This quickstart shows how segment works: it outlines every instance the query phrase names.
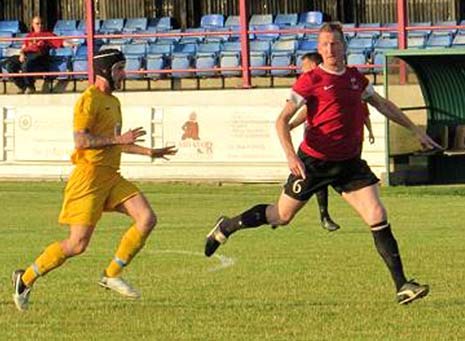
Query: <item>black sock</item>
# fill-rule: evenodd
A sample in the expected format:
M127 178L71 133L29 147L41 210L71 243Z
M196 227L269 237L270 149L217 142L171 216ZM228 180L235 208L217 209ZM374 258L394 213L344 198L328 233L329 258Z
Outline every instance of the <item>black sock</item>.
M407 281L404 274L401 258L399 252L398 245L392 233L390 226L386 221L371 226L372 232L377 250L383 259L387 266L395 283L398 292L401 287Z
M322 220L329 217L328 208L328 193L327 186L316 193L317 200L319 208L320 215L320 219Z
M226 222L220 226L226 236L228 236L234 232L241 229L246 228L251 228L260 226L268 223L266 216L266 209L269 205L264 204L260 204L251 208L237 216L225 221Z

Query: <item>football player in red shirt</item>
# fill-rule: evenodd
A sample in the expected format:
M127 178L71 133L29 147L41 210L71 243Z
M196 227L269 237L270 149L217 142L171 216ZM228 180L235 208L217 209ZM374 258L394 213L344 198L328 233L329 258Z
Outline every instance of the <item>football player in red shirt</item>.
M398 304L405 304L427 295L429 291L429 286L406 280L397 243L392 233L385 209L379 197L379 180L360 156L365 115L362 105L362 100L367 102L388 118L413 132L425 149L442 148L412 122L395 104L376 93L366 77L352 67L345 67L345 44L341 24L325 23L320 30L318 38L318 50L324 61L319 67L302 75L293 86L290 97L276 121L277 133L286 156L291 173L276 204L259 204L232 218L221 217L213 229L207 236L205 248L205 256L211 256L220 245L226 242L229 236L240 229L256 227L267 224L275 226L289 224L297 212L304 206L311 196L325 186L330 185L356 210L371 230L376 248L389 269L396 287ZM303 104L307 106L307 119L309 126L297 153L294 148L290 134L289 121Z

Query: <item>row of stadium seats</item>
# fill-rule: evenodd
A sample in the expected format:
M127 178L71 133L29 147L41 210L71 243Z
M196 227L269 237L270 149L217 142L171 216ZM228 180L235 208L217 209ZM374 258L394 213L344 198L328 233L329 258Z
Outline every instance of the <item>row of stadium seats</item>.
M195 41L188 42L181 40L177 41L171 40L169 44L165 41L159 41L155 43L103 44L99 49L116 48L123 51L127 58L127 71L170 69L187 69L191 68L206 69L218 67L241 67L241 47L240 42L228 42L213 41L199 43ZM261 67L265 66L282 67L295 66L300 70L301 56L306 53L316 51L317 43L315 39L288 39L275 41L267 40L255 40L250 42L250 62L251 66ZM349 41L347 51L348 65L374 64L379 65L384 63L384 51L397 48L397 37L381 37L377 39L355 37ZM51 71L87 71L87 48L84 44L75 48L64 48L51 50ZM453 40L450 35L425 37L419 36L408 37L408 48L424 48L449 47L456 48L465 47L465 35L457 34ZM252 70L252 76L289 76L296 73L292 70ZM208 71L199 71L194 75L201 76L212 76L216 75L229 76L239 75L240 71L225 71L220 72ZM18 48L0 49L0 60L18 53ZM172 77L188 77L195 74L187 72L173 73ZM362 68L363 72L382 72L378 67L374 69ZM143 78L143 74L128 74L128 78ZM162 73L151 73L152 78L162 77ZM85 78L85 76L75 76L75 78Z
M199 42L204 40L215 41L238 40L240 27L239 16L229 16L226 20L220 13L202 16L200 27L183 30L177 29L173 31L172 19L168 17L156 18L137 18L96 20L95 25L97 33L104 34L126 34L134 33L143 34L166 33L174 34L172 38L165 37L160 39L167 39L180 40L182 36L175 36L183 31L194 35L181 39ZM249 39L267 40L304 38L303 33L296 34L273 32L282 29L318 29L323 22L323 16L321 12L305 12L300 14L279 14L274 17L270 15L252 15L249 21L249 29L259 31L265 31L264 33L250 34ZM378 23L367 23L358 25L352 24L344 24L345 34L348 41L354 37L378 39L380 37L397 37L397 23L382 24ZM53 30L57 35L66 36L78 36L86 33L86 24L84 20L57 20ZM465 29L458 29L451 27L438 29L424 29L408 32L408 37L424 37L449 35L453 37L457 34L465 34ZM19 32L19 21L0 21L0 38L19 37L26 35ZM410 26L457 26L457 21L443 21L439 22L425 22L411 23ZM5 47L21 44L21 42L1 41L0 46ZM133 38L123 38L118 41L114 39L110 43L129 43ZM216 36L206 36L202 33L211 31L225 32ZM154 43L158 38L152 38L135 38L135 42L142 40ZM316 33L306 33L305 38L309 39L316 36ZM75 39L73 43L82 44L84 39ZM368 29L366 31L349 31L356 28ZM465 19L459 24L464 25ZM382 31L387 28L391 31Z

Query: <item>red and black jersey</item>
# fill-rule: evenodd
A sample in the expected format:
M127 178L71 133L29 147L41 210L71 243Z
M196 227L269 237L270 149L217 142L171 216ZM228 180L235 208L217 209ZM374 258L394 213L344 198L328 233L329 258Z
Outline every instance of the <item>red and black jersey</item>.
M348 67L341 73L332 73L319 67L301 75L292 88L292 99L296 102L303 100L307 106L307 119L308 127L305 132L305 136L300 148L307 154L315 158L332 161L338 161L352 159L360 154L363 140L363 128L366 112L362 102L362 95L369 83L366 77L361 74L356 68Z

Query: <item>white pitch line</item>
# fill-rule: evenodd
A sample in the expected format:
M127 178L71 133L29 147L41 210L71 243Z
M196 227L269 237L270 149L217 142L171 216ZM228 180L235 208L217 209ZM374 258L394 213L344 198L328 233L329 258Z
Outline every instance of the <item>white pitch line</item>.
M215 254L211 257L218 259L220 263L220 265L213 267L208 269L209 272L213 272L225 269L234 265L235 265L235 262L233 258L222 255L216 254ZM204 257L206 256L202 253L198 252L194 252L182 250L158 250L153 252L155 253L176 254L192 256L199 256Z

